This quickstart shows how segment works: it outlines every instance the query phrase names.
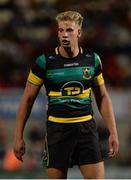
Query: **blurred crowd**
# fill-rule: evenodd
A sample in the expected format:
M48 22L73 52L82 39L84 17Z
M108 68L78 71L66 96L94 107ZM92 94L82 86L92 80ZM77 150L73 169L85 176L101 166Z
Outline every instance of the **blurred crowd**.
M131 1L129 0L74 0L0 0L0 89L11 88L24 88L26 80L31 64L37 56L52 48L57 46L58 42L57 35L57 28L55 20L57 13L67 10L75 10L80 12L84 16L83 33L80 42L82 46L89 48L99 54L101 58L103 66L103 72L107 85L112 88L131 88L131 30ZM29 128L27 136L29 143L27 155L27 160L25 168L30 170L40 168L43 146L43 135L44 137L43 129L35 124L36 125ZM4 122L0 120L0 168L13 171L23 169L22 164L15 158L11 147L9 147L9 143L7 127L8 125ZM129 155L128 153L119 159L119 164L123 163L131 165L131 128L129 128L128 138L127 139L129 146L128 145ZM100 138L102 142L102 146L103 154L106 154L107 150L107 141L108 133L105 128L100 126L99 129Z
M32 62L37 56L53 47L57 46L58 41L57 38L57 27L55 21L55 15L60 12L67 10L77 10L84 16L83 33L80 42L82 45L94 51L100 55L103 65L103 71L106 82L110 87L117 88L131 88L131 72L130 68L131 64L131 34L130 30L131 24L131 0L84 0L82 1L76 0L9 0L1 0L0 3L0 88L20 87L24 87L29 68Z
M41 168L42 166L42 160L44 145L44 140L45 132L42 125L40 123L36 122L32 123L32 127L31 125L26 132L26 138L28 143L26 145L26 153L23 158L23 162L19 161L15 156L13 150L13 144L11 139L9 138L12 137L13 139L12 133L9 133L7 125L8 123L1 119L0 120L0 171L3 170L13 172L11 171L30 170L36 170Z

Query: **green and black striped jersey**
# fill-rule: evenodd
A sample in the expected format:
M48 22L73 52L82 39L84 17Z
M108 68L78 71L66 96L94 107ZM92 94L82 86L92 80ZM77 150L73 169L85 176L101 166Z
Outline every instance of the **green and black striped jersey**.
M61 57L58 46L56 49L48 54L43 54L37 58L29 74L28 81L36 85L41 85L44 83L46 90L48 98L48 111L47 113L49 122L50 121L64 123L81 122L91 120L93 115L92 107L91 102L91 91L94 85L95 86L103 85L104 81L102 74L102 67L101 62L99 56L95 53L91 53L84 49L80 47L79 53L76 57L70 58Z

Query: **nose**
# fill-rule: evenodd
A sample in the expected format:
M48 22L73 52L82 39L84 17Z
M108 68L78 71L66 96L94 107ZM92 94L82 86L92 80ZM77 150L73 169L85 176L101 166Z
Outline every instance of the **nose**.
M67 38L68 37L68 33L65 31L63 31L62 37L65 38Z

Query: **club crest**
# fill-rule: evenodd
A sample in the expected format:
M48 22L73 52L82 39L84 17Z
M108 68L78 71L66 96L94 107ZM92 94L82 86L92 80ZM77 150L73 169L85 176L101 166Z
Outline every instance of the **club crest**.
M83 78L86 79L90 79L91 77L91 69L89 68L82 68Z

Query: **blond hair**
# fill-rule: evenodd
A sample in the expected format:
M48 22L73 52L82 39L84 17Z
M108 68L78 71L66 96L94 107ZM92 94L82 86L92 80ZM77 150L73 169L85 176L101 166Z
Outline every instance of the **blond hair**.
M69 21L67 20L71 21L75 21L75 22L78 26L82 27L83 18L81 14L79 12L75 11L64 11L66 12L59 13L56 17L57 22L62 21Z

